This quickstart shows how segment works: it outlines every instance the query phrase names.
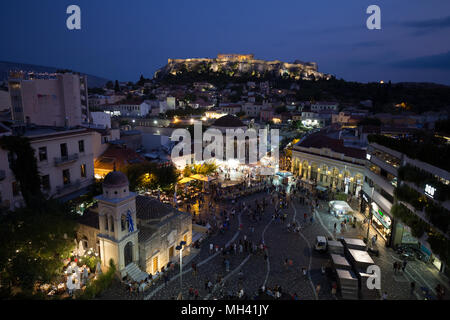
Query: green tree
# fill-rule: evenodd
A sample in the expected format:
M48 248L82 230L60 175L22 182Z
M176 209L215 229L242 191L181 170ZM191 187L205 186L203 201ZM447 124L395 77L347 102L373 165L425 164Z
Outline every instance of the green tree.
M19 136L2 136L0 139L0 147L3 149L8 151L10 155L10 167L16 178L16 180L19 184L22 195L27 206L32 207L39 206L44 199L44 197L41 191L41 183L37 165L37 161L34 155L34 150L31 146L28 138Z
M120 92L120 86L118 80L115 80L114 91L116 92Z

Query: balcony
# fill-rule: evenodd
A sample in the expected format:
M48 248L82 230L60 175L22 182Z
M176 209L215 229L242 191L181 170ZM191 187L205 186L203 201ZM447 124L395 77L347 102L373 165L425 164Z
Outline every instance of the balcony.
M61 157L56 157L54 158L55 164L55 166L59 166L70 163L76 162L79 158L79 157L78 153L74 153L76 154L73 154Z
M6 177L6 172L4 170L0 170L0 181L3 181Z

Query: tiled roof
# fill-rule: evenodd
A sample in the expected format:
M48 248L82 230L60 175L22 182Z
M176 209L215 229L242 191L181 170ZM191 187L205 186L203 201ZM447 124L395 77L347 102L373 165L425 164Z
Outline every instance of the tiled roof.
M85 211L83 215L78 218L78 223L91 227L98 229L99 229L99 219L98 214L95 210L89 209Z
M359 159L365 159L366 152L364 150L350 147L344 147L343 140L335 139L331 138L319 132L320 133L309 135L305 140L298 144L298 146L306 148L327 148L335 152L344 154L346 156Z
M101 157L95 161L95 168L104 169L108 169L113 170L114 164L115 162L117 170L119 170L123 167L127 166L128 164L145 161L145 159L141 156L131 149L113 145L110 145L107 150L103 153Z
M174 208L167 204L162 203L155 198L145 196L138 195L136 198L136 210L137 218L142 220L146 220L159 219L173 212Z

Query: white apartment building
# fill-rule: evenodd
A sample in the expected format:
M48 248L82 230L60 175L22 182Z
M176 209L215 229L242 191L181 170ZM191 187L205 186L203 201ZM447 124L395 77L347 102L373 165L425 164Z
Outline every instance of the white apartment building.
M150 111L151 109L150 107L147 103L143 102L139 104L132 104L128 103L109 105L104 107L105 112L115 115L126 116L130 116L143 117L147 115Z
M42 190L45 195L57 198L67 196L88 186L93 183L94 172L93 147L93 137L95 133L91 129L83 128L69 129L39 126L27 127L23 126L13 129L15 134L20 134L30 139L31 145L35 151L35 155L41 179ZM0 149L0 167L1 203L3 207L7 207L12 210L23 205L23 199L20 192L20 189L9 166L9 155L7 151ZM3 134L11 134L11 131Z
M338 102L333 102L317 101L319 102L312 103L311 106L311 111L332 110L337 112L339 104Z
M56 74L49 78L33 78L24 74L23 72L11 73L8 82L11 101L11 109L12 119L21 123L34 123L39 125L72 127L88 121L89 117L87 77L72 73Z
M91 120L90 123L96 126L102 127L105 128L111 128L111 115L107 113L103 112L91 112L90 115Z

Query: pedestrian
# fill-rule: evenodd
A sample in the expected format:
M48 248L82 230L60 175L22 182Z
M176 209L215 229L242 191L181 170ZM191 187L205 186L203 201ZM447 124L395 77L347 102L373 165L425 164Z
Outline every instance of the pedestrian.
M192 268L194 277L198 276L197 275L197 265L194 263L192 263Z
M402 272L404 273L406 268L407 262L408 261L404 260L402 266Z
M334 296L336 295L337 287L337 285L335 281L334 283L333 281L332 286L331 294Z
M199 296L199 293L197 289L196 288L194 292L195 300L198 300Z
M386 290L382 295L381 300L387 300L388 296Z
M393 264L394 274L396 274L397 270L397 264L396 260Z
M214 247L212 243L211 242L209 246L210 250L210 254L214 253L213 252L213 249Z
M211 293L213 285L211 281L208 281L208 285L207 283L208 287L208 292Z
M410 284L410 288L411 292L410 290L411 295L414 293L415 289L415 283L413 280Z
M302 272L303 276L306 276L307 274L307 269L304 267L302 267Z
M321 286L319 283L316 287L316 293L318 296L321 288Z
M194 290L192 286L190 286L188 293L190 298L192 298L194 295Z

